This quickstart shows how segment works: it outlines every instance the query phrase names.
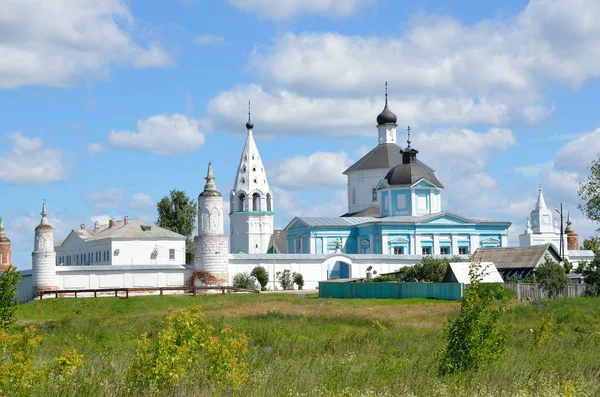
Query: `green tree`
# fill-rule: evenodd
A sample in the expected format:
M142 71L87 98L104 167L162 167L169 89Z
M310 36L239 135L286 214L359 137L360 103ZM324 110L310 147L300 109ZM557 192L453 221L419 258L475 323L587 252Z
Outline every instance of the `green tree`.
M165 196L157 203L158 219L156 223L159 226L183 235L187 237L186 242L186 264L193 264L194 260L194 245L191 238L194 230L197 212L196 202L188 197L185 192L177 190L172 190L169 196Z
M506 329L499 326L499 319L504 310L504 306L492 305L493 297L498 294L501 287L497 286L492 287L484 286L481 282L483 276L477 270L477 266L473 261L469 269L470 286L465 289L458 317L448 320L444 327L444 346L438 354L438 369L442 375L476 369L497 359L504 354L506 339Z
M544 262L535 268L534 272L536 281L549 290L550 296L556 296L560 291L563 288L567 285L569 279L565 272L565 269L559 264L554 261L547 255L545 255Z
M567 260L569 259L564 259L564 266L563 264L566 274L570 273L573 268L573 264L569 261Z
M246 272L236 274L233 278L233 287L238 288L247 289L251 289L254 285L252 278L250 274Z
M20 271L15 268L14 266L10 265L7 270L0 274L0 328L7 329L15 323L15 314L18 308L19 304L16 299L18 294L18 286L21 278Z
M582 274L584 272L587 265L587 261L580 261L576 270L576 273L578 273Z
M600 222L600 153L597 158L593 161L590 167L590 175L579 185L579 195L584 203L579 205L579 208L584 214L589 219L596 222Z
M599 245L599 241L598 237L591 237L589 238L584 240L583 244L583 248L586 250L590 250L594 252L594 254L597 254L598 252Z
M448 261L445 259L437 259L429 256L423 258L421 263L408 267L403 268L400 278L401 281L410 282L442 282L448 266Z
M294 272L293 275L293 282L298 286L298 290L302 290L304 285L304 279L302 274L300 273Z
M600 259L597 254L594 259L587 267L583 272L584 281L587 286L586 295L591 296L600 296Z
M255 278L261 286L261 291L266 291L266 287L269 281L269 274L267 270L263 267L261 266L257 266L251 271L250 275Z

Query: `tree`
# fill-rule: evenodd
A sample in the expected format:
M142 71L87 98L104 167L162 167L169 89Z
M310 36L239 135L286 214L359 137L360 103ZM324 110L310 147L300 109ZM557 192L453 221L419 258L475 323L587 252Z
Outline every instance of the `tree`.
M15 323L15 314L19 304L16 300L18 293L18 286L21 278L20 271L15 268L14 266L10 265L7 270L0 274L0 328L7 329Z
M436 259L429 256L423 258L421 263L413 265L414 266L404 268L400 276L400 281L411 282L442 282L447 269L448 263L447 259Z
M266 291L266 287L269 281L269 276L268 272L265 268L261 266L257 266L251 271L250 275L254 277L258 282L261 286L261 291Z
M593 161L590 167L590 174L585 181L581 182L578 193L584 203L579 205L579 208L584 214L589 219L596 222L600 222L600 153L597 158Z
M563 260L564 264L564 266L563 264L566 273L569 274L573 268L573 264L569 261L567 260L569 259L565 259Z
M550 296L554 296L558 295L559 291L568 284L569 279L565 272L565 269L559 264L554 261L547 255L545 255L544 262L535 268L534 272L537 282L545 287L549 289Z
M191 239L194 229L197 212L197 207L195 201L187 196L185 192L177 190L172 190L169 196L165 196L157 203L158 219L156 223L159 226L183 235L187 237L186 242L186 264L194 264L194 245Z
M458 317L448 320L444 327L444 346L438 354L438 370L442 375L476 369L497 359L504 354L506 339L506 330L499 325L499 319L504 310L503 306L491 305L495 295L499 293L500 286L494 286L490 288L481 283L483 276L478 270L478 266L472 261L469 268L470 286L465 289Z
M599 238L597 237L590 237L589 239L585 239L583 243L583 248L586 250L590 250L594 252L594 254L598 254L599 242Z
M293 275L293 282L298 286L298 290L302 290L304 285L304 279L302 274L300 273L294 272Z
M587 261L582 261L578 263L578 266L576 270L576 273L583 274L585 270L587 265Z
M292 290L294 284L291 271L287 269L286 269L282 272L278 272L276 273L276 277L279 283L283 290Z
M591 296L600 296L600 259L597 254L593 261L587 266L583 272L584 281L587 286L586 291L586 295Z

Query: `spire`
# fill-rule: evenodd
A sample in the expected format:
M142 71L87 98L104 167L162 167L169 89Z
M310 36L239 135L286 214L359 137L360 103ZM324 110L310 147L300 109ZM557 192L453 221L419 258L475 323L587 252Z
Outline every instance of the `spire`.
M215 182L214 183L215 178L213 174L212 165L212 161L209 161L207 173L206 179L205 177L206 183L204 189L204 190L200 195L200 197L205 196L221 196L217 189Z
M0 241L6 239L6 235L5 230L3 224L3 220L1 216L0 218Z
M251 120L251 112L250 101L248 101L248 122L246 123L246 127L249 133L250 134L253 127L254 126Z
M46 208L46 200L44 199L42 207L42 211L41 214L42 218L40 224L43 225L48 225L47 215Z
M574 231L573 227L572 226L572 222L570 216L570 210L568 213L566 224L565 233L573 233ZM0 221L1 223L1 219L0 217Z
M377 117L377 123L378 125L389 124L396 124L397 120L397 116L392 112L391 111L388 106L388 95L387 88L388 84L386 81L385 86L385 105L383 110Z
M411 129L409 125L407 128L407 133L408 135L407 142L409 148L411 144L411 140L410 133Z
M545 209L547 209L543 195L542 188L541 184L538 189L539 191L538 199L537 203L536 210Z

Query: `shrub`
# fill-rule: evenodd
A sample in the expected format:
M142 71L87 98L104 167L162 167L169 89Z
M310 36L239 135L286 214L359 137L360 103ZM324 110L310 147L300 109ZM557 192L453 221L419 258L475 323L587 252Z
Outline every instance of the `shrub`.
M580 261L576 270L576 273L578 273L582 274L585 270L587 265L587 261Z
M551 260L551 258L546 254L544 262L535 268L534 273L537 282L548 289L550 297L558 296L560 290L568 284L569 279L565 272L565 269L559 264Z
M0 328L7 329L15 323L15 314L18 308L19 304L16 300L18 293L17 288L21 278L20 273L14 266L10 265L6 271L0 274Z
M584 280L587 286L585 294L588 296L600 296L600 258L597 256L585 269L583 272Z
M421 263L408 267L402 268L400 277L401 281L410 282L442 282L447 270L448 262L446 259L437 259L429 256L423 258Z
M248 379L247 342L245 335L235 336L229 327L220 332L222 336L214 335L214 327L207 322L198 305L175 314L171 309L163 321L163 327L152 341L146 333L140 336L136 355L127 372L126 380L129 385L138 389L160 392L179 385L190 378L199 369L206 368L206 378L214 383L238 389Z
M293 275L293 282L298 286L298 290L302 290L304 285L304 281L303 276L301 273L294 272Z
M499 358L505 352L506 332L497 324L504 309L503 307L492 307L493 291L488 288L482 288L481 280L483 275L479 274L476 265L472 262L469 272L471 282L469 288L465 289L458 317L448 320L444 327L444 336L445 344L438 354L438 369L441 374L446 374L476 369Z
M276 273L276 278L283 290L289 290L293 289L293 285L292 274L287 268L285 271L279 272Z
M269 273L264 267L258 266L251 271L250 275L256 279L260 285L262 291L266 291L266 287L269 281Z
M233 287L238 288L248 289L252 289L254 287L254 283L252 278L250 274L246 272L242 272L244 273L239 273L234 276L233 279Z
M568 259L564 259L564 267L565 271L567 274L571 272L573 268L573 266L569 260Z

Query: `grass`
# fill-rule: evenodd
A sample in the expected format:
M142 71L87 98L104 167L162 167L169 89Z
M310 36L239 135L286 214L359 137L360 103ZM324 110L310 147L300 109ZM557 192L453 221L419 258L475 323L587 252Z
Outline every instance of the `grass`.
M475 372L443 377L437 375L435 364L436 353L442 345L442 328L446 319L457 314L461 305L457 302L417 299L395 300L341 300L283 294L225 295L131 297L127 299L107 297L103 298L49 299L26 304L19 309L17 328L34 324L43 338L38 360L45 363L71 345L84 355L84 365L74 384L52 392L59 395L84 395L107 396L131 394L124 384L123 375L135 352L138 335L144 332L156 333L168 308L182 309L199 303L215 327L230 326L236 331L245 333L249 338L251 380L241 394L251 396L343 396L372 395L459 396L600 396L600 298L561 299L534 305L512 302L501 322L510 329L507 355L502 360L487 368ZM535 347L532 332L551 311L557 321L554 336L547 346ZM194 388L173 391L175 395L218 395L222 392L198 381Z

